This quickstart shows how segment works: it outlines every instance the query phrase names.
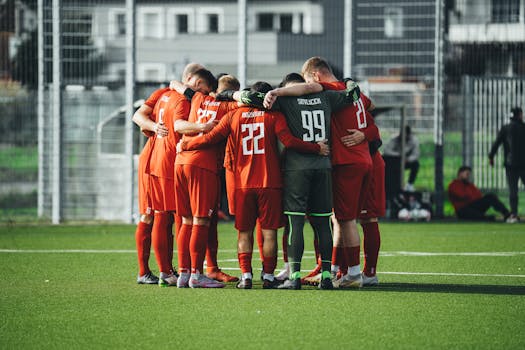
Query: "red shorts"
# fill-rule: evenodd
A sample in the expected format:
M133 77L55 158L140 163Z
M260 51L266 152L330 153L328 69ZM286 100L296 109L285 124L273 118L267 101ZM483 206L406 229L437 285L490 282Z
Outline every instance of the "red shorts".
M152 211L151 206L151 200L148 192L149 184L149 175L145 173L145 169L146 161L142 161L139 157L138 168L138 204L139 214L151 214Z
M234 177L235 179L234 173L233 171L226 169L225 172L225 178L227 197L229 214L230 213L231 215L235 215L235 201L234 197L235 193L235 182Z
M332 172L332 179L333 201L335 217L339 220L352 220L357 219L364 203L365 196L368 186L371 169L371 164L367 163L357 163L359 164L340 165L334 166Z
M254 229L258 217L262 229L277 229L281 227L283 211L282 208L282 189L266 188L261 188L257 189L235 189L235 200L237 212L235 216L235 227L240 231L247 231Z
M368 189L365 196L365 199L359 218L363 219L376 218L385 216L386 210L385 178L385 164L383 159L379 152L376 152L372 157L373 165Z
M150 182L149 190L151 201L151 205L152 209L159 211L175 211L176 209L175 192L174 179L163 178L152 175L149 175L149 184Z
M214 172L191 165L184 164L180 165L176 165L175 172L176 204L178 214L184 217L211 217L216 209L218 201L218 188L219 184L218 175Z

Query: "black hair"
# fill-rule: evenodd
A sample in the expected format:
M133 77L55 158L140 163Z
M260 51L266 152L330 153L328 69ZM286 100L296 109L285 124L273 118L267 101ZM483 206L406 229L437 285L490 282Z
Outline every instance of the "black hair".
M279 87L283 87L287 84L292 82L303 83L305 82L304 78L298 73L288 73L283 79L279 85Z
M269 91L273 89L273 88L269 83L262 81L258 81L251 86L251 91L256 92L266 93Z
M457 175L458 173L458 175L462 172L468 170L468 171L472 171L472 168L470 166L464 165L462 166L458 169Z
M519 107L513 107L511 110L512 115L511 118L517 118L515 119L519 118L519 115L522 114L522 109Z

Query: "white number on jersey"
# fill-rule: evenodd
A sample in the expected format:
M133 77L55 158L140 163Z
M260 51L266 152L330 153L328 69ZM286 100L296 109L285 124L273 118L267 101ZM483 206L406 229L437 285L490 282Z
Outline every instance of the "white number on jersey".
M359 101L354 102L354 105L357 106L358 110L356 114L357 120L358 129L362 129L367 127L366 113L365 110L363 103L361 99L357 100Z
M249 124L241 124L241 131L243 134L247 131L247 136L243 136L242 141L243 155L265 154L264 145L264 123L253 123Z
M309 142L313 141L317 142L322 141L326 139L326 130L325 125L324 110L305 111L301 111L302 123L305 132L303 135L303 141Z
M164 121L163 119L165 110L163 109L165 108L160 108L159 111L159 117L158 124L163 125L164 125ZM163 136L159 135L157 135L157 138L163 138Z

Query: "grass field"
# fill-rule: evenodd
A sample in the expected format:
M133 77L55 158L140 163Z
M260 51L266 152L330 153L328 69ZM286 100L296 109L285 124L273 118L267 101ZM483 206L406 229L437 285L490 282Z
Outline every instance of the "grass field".
M320 291L310 287L300 291L262 290L258 283L253 290L236 290L233 284L222 290L196 290L137 285L134 246L134 226L125 225L59 226L0 226L0 260L1 266L0 325L1 349L50 348L80 348L263 349L325 349L346 348L417 349L440 348L469 349L524 349L525 343L525 225L436 223L424 224L384 223L382 227L382 255L379 264L380 286L348 291ZM235 249L236 234L228 222L219 226L221 240L220 263L229 272L238 274ZM310 241L311 231L306 229L307 250L303 265L305 270L313 266L314 260ZM151 266L156 267L152 255Z

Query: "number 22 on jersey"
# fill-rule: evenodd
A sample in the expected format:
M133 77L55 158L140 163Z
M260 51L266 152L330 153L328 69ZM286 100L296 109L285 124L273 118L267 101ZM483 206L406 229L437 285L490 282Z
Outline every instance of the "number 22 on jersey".
M242 124L241 127L242 139L242 143L243 155L265 154L264 145L264 123L250 123L248 124Z

